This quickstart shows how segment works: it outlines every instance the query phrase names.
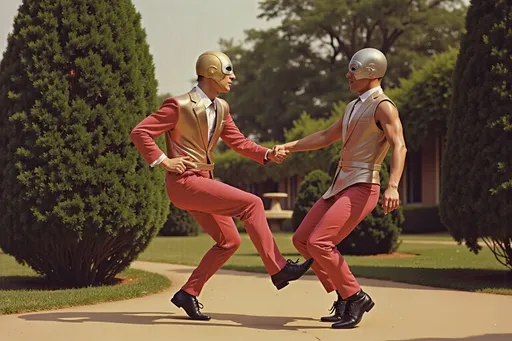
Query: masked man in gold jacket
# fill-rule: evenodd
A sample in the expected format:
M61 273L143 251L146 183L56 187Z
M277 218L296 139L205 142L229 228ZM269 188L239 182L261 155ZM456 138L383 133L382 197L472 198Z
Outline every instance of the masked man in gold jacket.
M148 116L133 129L130 136L135 146L149 165L153 167L160 165L166 169L166 186L169 199L176 206L189 212L216 243L205 255L182 288L172 297L171 302L179 308L183 308L190 318L198 320L209 320L210 317L199 312L202 307L197 298L209 278L233 255L240 245L241 239L232 217L240 217L257 250L272 281L278 290L286 286L289 282L300 278L311 266L312 258L301 264L285 260L278 248L268 225L262 201L259 197L215 180L213 175L214 165L212 158L212 152L219 138L235 151L264 165L271 161L280 163L286 156L286 152L281 153L263 147L246 138L238 129L230 114L230 107L226 101L217 97L221 93L229 92L235 77L232 63L228 56L221 52L209 51L200 55L196 63L196 73L198 77L198 84L189 93L166 99L159 110ZM153 139L165 133L167 153L162 152Z

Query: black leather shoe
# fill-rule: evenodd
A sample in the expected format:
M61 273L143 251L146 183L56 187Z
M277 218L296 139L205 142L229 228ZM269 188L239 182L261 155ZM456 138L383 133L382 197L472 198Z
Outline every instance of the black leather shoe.
M298 260L294 262L290 260L287 260L287 263L283 269L278 273L271 276L272 281L278 290L280 290L288 285L290 281L296 280L303 276L309 269L313 262L313 257L298 265Z
M205 321L210 320L210 316L204 315L200 312L200 309L203 309L203 304L199 303L196 297L189 294L182 290L180 290L175 294L171 300L171 302L179 308L183 308L189 317L194 320L201 320Z
M340 299L342 298L337 298L339 299L333 303L333 305L330 310L331 315L327 316L321 317L321 321L324 322L329 322L331 323L336 322L341 320L346 308L347 301Z
M360 292L345 300L347 301L345 311L340 321L333 324L331 328L340 329L345 329L352 328L359 324L362 319L364 313L369 311L373 308L375 304L369 295L364 292L365 291L360 290Z

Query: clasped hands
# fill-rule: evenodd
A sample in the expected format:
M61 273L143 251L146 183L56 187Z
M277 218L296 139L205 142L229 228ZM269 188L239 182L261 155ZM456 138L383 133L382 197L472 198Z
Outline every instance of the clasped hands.
M268 155L268 158L273 161L279 164L281 163L289 156L290 152L284 145L274 145Z

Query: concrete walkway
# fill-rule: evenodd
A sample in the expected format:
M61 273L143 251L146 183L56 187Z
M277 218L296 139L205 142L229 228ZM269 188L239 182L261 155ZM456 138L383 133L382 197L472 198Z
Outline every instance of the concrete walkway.
M443 290L376 280L360 280L365 289L377 304L357 328L350 330L332 330L330 324L319 323L318 318L326 314L334 299L333 294L326 294L314 276L307 276L280 291L275 290L268 277L262 274L251 274L222 270L210 280L200 298L205 307L203 311L211 315L213 320L206 322L197 322L186 319L183 311L170 304L169 299L192 271L191 267L157 263L135 262L133 267L166 275L173 281L172 288L165 292L131 300L63 309L54 311L0 316L0 341L165 341L320 341L335 340L366 341L443 341L454 340L477 341L512 341L512 296L504 296Z

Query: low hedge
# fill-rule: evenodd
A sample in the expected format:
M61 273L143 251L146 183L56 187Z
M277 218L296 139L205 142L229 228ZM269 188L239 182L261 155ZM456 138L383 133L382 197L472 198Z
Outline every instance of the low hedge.
M409 234L430 233L447 231L446 226L442 222L439 213L439 206L437 205L423 206L407 205L403 207L403 213L405 220L402 229L402 233Z
M396 251L400 244L399 239L404 218L402 214L402 209L400 208L385 216L381 204L381 197L387 183L389 175L387 165L384 163L381 170L381 179L383 186L380 193L379 202L375 208L337 247L342 254L349 255L359 255L388 254ZM306 175L299 187L299 193L294 205L294 211L292 222L294 230L296 230L309 210L322 195L329 186L332 178L326 173L320 170L315 170Z
M166 222L159 231L159 236L197 236L199 233L201 228L195 219L186 211L179 208L175 206L171 203L168 218Z

